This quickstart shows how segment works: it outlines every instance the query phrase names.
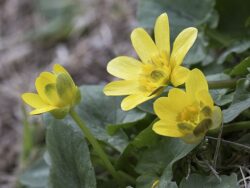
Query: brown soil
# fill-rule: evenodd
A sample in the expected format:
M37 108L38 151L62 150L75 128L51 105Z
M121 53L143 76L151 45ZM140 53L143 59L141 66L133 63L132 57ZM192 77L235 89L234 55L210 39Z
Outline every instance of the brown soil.
M23 117L21 111L22 102L20 98L21 93L28 91L34 91L34 81L39 72L46 70L51 70L52 64L59 63L65 66L69 71L78 84L90 84L103 83L111 79L106 72L106 65L108 61L118 55L134 55L130 42L129 36L131 31L136 26L135 17L135 2L131 0L74 0L80 8L75 15L73 29L70 34L60 40L56 40L58 35L53 35L48 38L30 37L29 34L39 29L48 23L43 14L38 11L36 1L24 0L0 0L0 107L0 188L7 188L15 187L17 169L18 171L22 139L22 121Z

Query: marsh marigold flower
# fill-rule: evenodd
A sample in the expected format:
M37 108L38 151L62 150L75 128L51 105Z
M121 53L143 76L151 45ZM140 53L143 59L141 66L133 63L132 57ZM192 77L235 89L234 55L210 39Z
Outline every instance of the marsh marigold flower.
M51 112L56 118L63 118L69 112L70 108L80 101L80 93L78 88L75 84L68 72L59 64L55 64L53 68L53 72L42 72L36 80L35 84L37 92L37 94L33 93L24 93L21 98L29 105L36 109L30 112L31 115L39 114L47 112Z
M131 34L132 44L141 61L135 59L131 57L123 56L118 57L112 60L108 63L107 70L109 73L124 80L115 81L106 85L104 89L104 93L109 96L114 96L129 95L122 102L120 107L124 110L129 110L146 101L158 95L162 92L164 87L171 83L175 86L178 86L184 83L188 75L189 70L181 65L185 56L195 41L197 36L197 29L192 27L184 29L177 37L174 42L172 50L170 50L170 34L168 17L166 13L164 13L157 18L154 29L155 43L143 28L135 28Z
M178 137L182 138L185 142L190 143L196 143L200 141L205 135L207 131L217 128L221 125L222 120L222 116L221 109L214 105L213 99L209 93L208 86L206 79L202 72L198 69L193 69L190 73L188 78L185 84L186 91L179 89L175 88L170 90L167 97L162 97L156 100L154 104L154 110L160 120L153 125L153 129L157 134L165 136L174 137Z

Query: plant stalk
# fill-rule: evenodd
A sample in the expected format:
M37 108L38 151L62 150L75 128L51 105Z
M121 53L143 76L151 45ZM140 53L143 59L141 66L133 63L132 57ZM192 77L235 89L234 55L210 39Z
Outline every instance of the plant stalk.
M240 121L242 122L237 122L229 124L225 126L224 125L223 132L224 133L228 133L238 131L250 129L250 121Z
M72 118L76 123L82 131L84 135L93 147L96 152L102 160L105 165L107 169L117 182L120 186L123 186L123 184L121 180L118 175L118 174L113 166L109 160L108 157L98 142L87 127L86 126L82 119L81 119L77 113L74 109L71 109L70 112L70 114Z
M229 124L223 126L223 134L230 133L232 132L245 130L250 129L250 121L240 121L242 122L237 122ZM220 128L216 128L218 129L215 129L209 132L208 135L217 135L219 132Z
M233 88L235 87L238 80L239 79L231 79L229 80L213 81L208 81L209 90L210 89L216 89L229 88Z

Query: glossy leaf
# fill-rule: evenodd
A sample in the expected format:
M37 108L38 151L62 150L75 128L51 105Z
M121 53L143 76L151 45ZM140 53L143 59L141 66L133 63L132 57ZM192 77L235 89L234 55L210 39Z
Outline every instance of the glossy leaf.
M49 171L49 167L46 163L44 159L39 159L28 169L21 175L19 179L21 184L32 188L47 188L48 186Z
M57 120L52 117L48 115L44 118L46 126L47 126L46 141L47 148L50 156L51 161L51 165L50 176L49 180L52 187L96 187L95 173L90 159L90 155L89 151L88 146L83 135L75 125L65 120Z
M80 88L82 96L82 100L77 109L80 115L92 132L97 139L102 141L108 144L114 148L118 151L122 152L128 143L128 138L122 130L119 131L115 130L116 133L112 135L112 136L108 134L106 130L108 125L117 126L121 129L120 125L128 126L129 124L133 124L141 119L145 118L146 114L140 110L136 109L126 112L121 110L120 106L122 98L120 97L115 97L105 96L103 93L103 86L84 86Z
M176 183L172 181L172 175L173 177L172 168L173 164L185 156L196 147L196 145L188 144L184 143L181 139L169 138L166 137L158 144L150 148L143 153L139 162L136 167L136 171L140 174L139 178L137 180L137 184L138 188L151 187L153 182L152 179L145 179L150 173L150 176L157 177L156 179L160 179L160 186L171 186L176 187Z
M227 109L223 110L224 118L224 122L227 123L231 121L236 118L239 114L250 107L250 76L248 75L249 76L245 79L240 79L237 84L236 90L234 96L233 101L229 107Z
M247 68L249 68L250 66L250 57L248 57L242 61L234 67L230 73L232 76L240 76L248 74L249 72Z

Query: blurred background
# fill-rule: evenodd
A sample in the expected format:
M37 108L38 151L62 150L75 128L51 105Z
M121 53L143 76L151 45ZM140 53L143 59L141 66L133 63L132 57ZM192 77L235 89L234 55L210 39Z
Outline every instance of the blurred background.
M23 92L35 91L34 85L35 79L41 71L50 71L53 64L59 63L66 67L78 85L87 84L103 84L114 78L107 74L106 69L107 62L113 58L120 55L136 56L130 42L130 33L138 25L146 28L152 31L155 19L163 12L167 12L169 16L172 41L181 30L187 27L194 26L198 28L200 34L185 60L184 64L189 68L197 67L202 69L212 80L229 79L228 75L221 73L228 73L236 65L250 55L250 14L249 10L250 0L207 0L203 1L197 0L72 0L0 0L0 6L0 188L24 187L33 188L40 188L45 187L49 172L49 166L42 160L44 153L46 160L44 127L41 122L41 117L27 115L29 110L21 101L20 96ZM212 93L216 104L222 106L232 102L234 93L227 94L228 90L222 89Z
M72 75L77 84L95 84L104 82L108 80L108 75L106 72L106 64L112 58L120 54L129 54L133 53L130 43L129 34L136 24L135 19L135 9L136 5L135 1L129 0L17 0L1 0L0 3L0 188L6 188L17 187L16 178L20 173L29 164L39 156L39 153L44 146L44 135L43 126L40 126L40 121L39 117L29 117L19 97L23 92L34 91L34 83L35 79L41 71L51 70L52 64L59 63L66 67ZM28 136L22 138L22 130L35 135L31 138ZM32 144L28 141L32 139Z

